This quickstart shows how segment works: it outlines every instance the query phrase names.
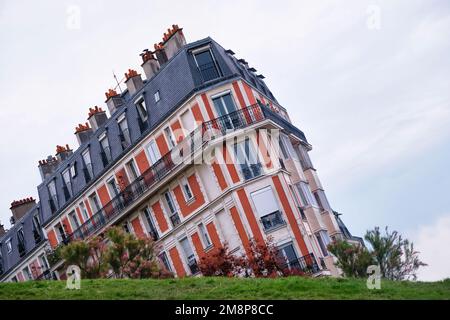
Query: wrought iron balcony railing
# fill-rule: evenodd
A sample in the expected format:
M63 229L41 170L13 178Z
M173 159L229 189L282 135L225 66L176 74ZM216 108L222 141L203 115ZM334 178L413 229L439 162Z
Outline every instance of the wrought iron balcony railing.
M313 253L304 256L287 262L283 265L280 267L283 269L297 270L305 273L312 274L318 273L321 270Z
M219 136L224 135L232 130L241 129L262 121L268 118L275 119L280 116L272 112L266 107L255 104L215 119L205 122L188 135L176 146L169 152L162 157L140 176L125 188L115 197L72 233L68 237L67 242L79 239L85 239L104 227L111 221L117 217L143 194L154 186L176 168L179 164L184 162L189 157L193 157L198 150L202 149L205 143ZM275 122L279 120L272 120ZM302 132L297 129L304 136Z

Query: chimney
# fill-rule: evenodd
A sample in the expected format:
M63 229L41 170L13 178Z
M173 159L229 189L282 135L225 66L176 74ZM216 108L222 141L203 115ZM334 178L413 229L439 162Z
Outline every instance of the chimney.
M84 143L88 141L91 136L92 136L93 132L92 127L91 129L87 121L85 124L86 125L81 124L77 125L79 126L75 128L75 134L77 137L78 142L80 146Z
M89 108L88 120L90 124L93 129L93 131L95 131L106 122L108 118L105 111L101 110L103 109L96 106L93 108Z
M0 223L0 237L1 237L7 233L7 230L4 229L4 225Z
M12 221L16 222L17 221L21 218L36 204L35 200L31 197L16 201L12 201L10 211L11 209L13 217Z
M130 68L126 74L125 72L125 79L126 77L125 83L130 94L131 96L143 87L143 82L140 74L138 74L135 70L131 69Z
M59 166L60 160L55 157L53 157L50 155L46 158L48 159L40 160L39 163L39 169L41 176L42 180L43 180L50 175L55 172L58 166Z
M61 162L68 158L69 156L73 154L73 152L70 148L68 144L66 144L66 147L57 145L56 148L56 155L57 159Z
M141 56L143 60L143 62L141 66L143 69L147 80L151 79L158 71L159 69L159 63L156 59L153 53L145 49Z
M171 25L173 27L168 29L167 33L164 33L163 37L163 41L158 44L155 44L155 52L159 61L161 65L165 63L170 59L186 44L186 40L183 33L181 28L177 25ZM161 61L158 55L162 57Z
M105 103L106 103L109 110L110 115L112 115L117 109L117 108L123 104L123 100L119 94L114 90L113 89L109 89L108 92L105 92L106 99Z
M164 65L168 60L167 56L163 47L163 44L161 43L159 44L154 44L154 48L155 50L153 53L155 54L160 66Z

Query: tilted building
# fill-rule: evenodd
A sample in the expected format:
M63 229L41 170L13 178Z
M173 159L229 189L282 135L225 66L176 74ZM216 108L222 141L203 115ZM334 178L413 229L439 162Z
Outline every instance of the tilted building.
M141 54L144 79L139 72L130 69L125 75L126 91L119 93L111 88L106 94L106 108L89 108L88 121L74 129L80 146L72 151L68 145L57 147L56 155L39 162L42 183L38 187L39 203L29 198L11 205L23 209L11 229L0 234L0 281L21 281L29 279L64 278L60 262L52 254L52 250L73 240L86 239L101 233L111 225L118 225L138 236L151 236L161 247L160 259L162 264L178 276L199 274L198 261L209 249L227 244L233 253L245 254L251 239L264 241L270 236L279 247L289 268L297 268L319 275L337 274L333 259L325 247L334 239L347 238L354 241L340 219L336 219L308 153L312 149L302 131L292 124L285 108L280 105L263 81L264 77L243 59L237 59L232 50L226 50L209 37L186 45L182 29L174 25L152 51L146 50Z

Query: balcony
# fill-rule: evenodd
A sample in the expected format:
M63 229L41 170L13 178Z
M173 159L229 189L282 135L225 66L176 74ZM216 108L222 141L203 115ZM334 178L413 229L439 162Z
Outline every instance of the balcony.
M103 228L109 223L115 219L135 202L141 198L141 196L170 174L174 169L183 163L183 161L175 163L174 157L178 157L183 160L189 157L193 157L196 153L204 148L208 142L218 137L230 132L230 122L232 125L232 131L250 126L269 118L276 123L284 123L284 119L266 107L256 104L204 123L197 128L169 152L165 155L146 171L123 190L107 204L93 215L92 217L68 236L68 241L87 238ZM261 169L251 168L252 175L259 172ZM301 133L300 138L305 136L301 131L290 125L292 128ZM171 224L178 223L175 217Z
M304 256L287 262L283 265L280 267L283 269L296 270L309 274L315 274L321 271L321 270L313 253Z

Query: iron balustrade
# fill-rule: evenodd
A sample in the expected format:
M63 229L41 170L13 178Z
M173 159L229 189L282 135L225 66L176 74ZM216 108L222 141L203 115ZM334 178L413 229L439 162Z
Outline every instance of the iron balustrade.
M202 77L204 82L210 81L215 79L219 77L220 75L217 67L215 63L214 62L210 62L202 65L199 65L198 68Z
M178 165L174 160L186 161L187 157L193 157L198 150L202 149L205 143L234 130L241 129L267 119L266 113L269 108L255 104L215 119L203 123L188 135L171 150L162 157L136 179L122 190L121 192L72 233L68 237L69 242L75 240L84 239L94 234L115 218L133 203L142 195L164 178ZM270 113L270 117L280 117L279 115ZM231 130L229 124L233 125Z
M181 223L181 221L179 215L176 213L170 216L170 220L172 224L173 227L175 227Z
M283 269L296 270L309 274L313 274L317 273L321 270L313 253L309 254L299 258L288 261L283 265L280 267Z

